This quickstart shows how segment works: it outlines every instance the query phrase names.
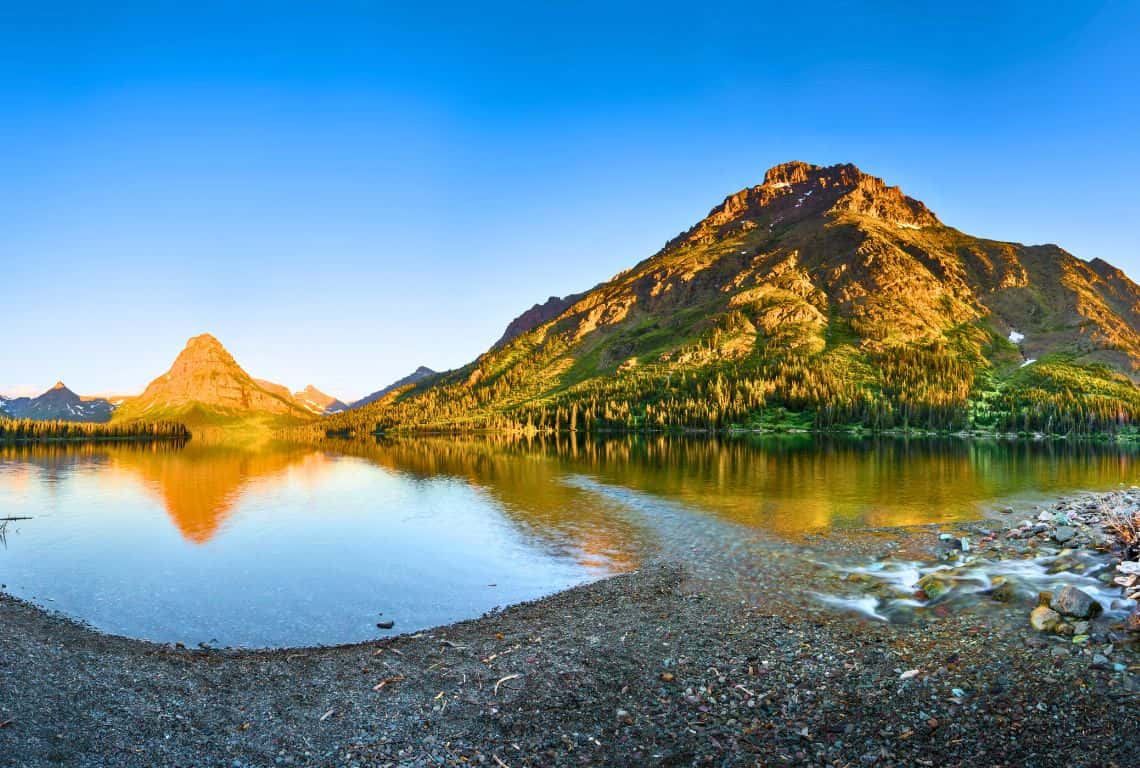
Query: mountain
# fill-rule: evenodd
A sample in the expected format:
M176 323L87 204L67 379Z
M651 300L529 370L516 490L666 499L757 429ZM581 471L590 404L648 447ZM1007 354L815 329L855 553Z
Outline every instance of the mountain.
M363 398L353 402L348 408L355 409L376 402L391 392L420 382L429 377L437 375L437 372L424 366L420 366L412 373Z
M57 382L53 387L36 397L0 398L0 414L13 418L25 418L40 421L60 420L78 422L106 422L110 419L115 406L105 398L93 397L81 397L69 389L61 382Z
M511 321L508 325L503 335L495 344L493 348L501 347L513 339L538 327L556 318L571 306L584 297L587 293L579 293L562 297L552 296L545 302L541 304L536 304Z
M348 405L336 398L326 394L311 385L307 385L303 390L293 393L292 398L303 407L312 412L320 415L337 413L348 409Z
M1085 262L1054 245L1029 246L974 237L946 225L923 203L850 164L825 167L792 161L768 169L761 184L735 192L656 254L582 295L534 307L519 319L518 332L471 363L397 396L321 422L329 430L480 428L539 429L786 427L1026 430L1067 433L1118 430L1140 418L1140 394L1135 383L1140 364L1140 290L1126 275L1100 259Z
M294 402L287 388L253 379L234 359L218 340L206 333L190 339L167 373L153 380L141 395L126 400L115 413L115 420L132 420L136 419L181 421L189 426L204 425L223 425L255 419L266 421L288 421L309 418L313 415Z

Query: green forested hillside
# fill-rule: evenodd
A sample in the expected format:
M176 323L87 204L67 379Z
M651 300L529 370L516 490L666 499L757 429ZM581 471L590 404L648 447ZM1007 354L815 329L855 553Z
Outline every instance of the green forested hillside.
M1122 273L1099 260L1085 262L1054 246L1029 246L975 238L943 224L922 203L847 164L825 168L790 162L769 170L763 184L732 194L707 217L648 259L582 295L559 315L493 348L469 365L391 393L375 404L313 422L309 434L384 430L813 427L1030 430L1079 434L1128 430L1140 414L1140 392L1133 381L1140 361L1140 290Z

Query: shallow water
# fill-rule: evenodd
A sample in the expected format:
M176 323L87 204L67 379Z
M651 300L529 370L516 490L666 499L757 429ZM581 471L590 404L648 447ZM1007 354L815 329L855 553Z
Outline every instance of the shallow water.
M974 519L991 506L1022 506L1071 491L1107 489L1136 480L1133 451L1112 446L920 440L847 441L799 437L725 440L654 437L601 440L512 441L423 439L307 446L132 445L0 448L0 516L30 516L31 520L10 523L0 551L0 581L6 590L111 632L162 641L262 646L349 642L451 622L636 566L656 552L695 558L749 546L750 537L795 541L802 532ZM725 557L725 579L748 578L749 558ZM395 620L391 631L375 624Z

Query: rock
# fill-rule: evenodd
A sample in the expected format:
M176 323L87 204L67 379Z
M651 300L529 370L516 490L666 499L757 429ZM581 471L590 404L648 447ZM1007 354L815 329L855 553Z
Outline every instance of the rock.
M1003 577L998 576L993 581L994 586L989 593L990 598L999 602L1010 602L1014 600L1016 596L1016 591L1013 585Z
M1053 593L1048 591L1042 591L1038 593L1037 602L1037 606L1044 606L1048 607L1052 600Z
M998 511L1002 514L1013 514L1014 510L1012 507L1003 507Z
M1076 530L1072 527L1062 525L1064 526L1058 526L1053 532L1052 536L1053 540L1059 543L1064 543L1070 541L1076 534Z
M1124 561L1117 566L1117 570L1121 573L1126 574L1140 574L1140 562L1128 561Z
M938 573L931 573L919 580L918 586L927 596L931 600L936 600L947 593L950 589L950 584L938 577Z
M1074 631L1074 634L1080 635L1089 634L1090 622L1086 621L1079 621L1074 623L1073 627Z
M392 620L385 620L377 623L376 626L381 629L390 629L394 627L395 622Z
M1030 613L1030 623L1033 628L1037 630L1046 632L1051 631L1061 622L1061 615L1047 606L1038 606Z
M1070 585L1065 585L1055 594L1050 602L1051 608L1061 614L1078 618L1093 618L1101 612L1101 606L1091 596L1079 589Z
M1140 606L1132 611L1125 621L1125 628L1131 632L1140 632Z
M1097 653L1093 657L1090 666L1096 669L1107 669L1109 665L1109 659L1102 654Z
M1062 621L1061 623L1057 624L1053 631L1060 636L1067 637L1071 637L1076 634L1075 629L1071 624Z

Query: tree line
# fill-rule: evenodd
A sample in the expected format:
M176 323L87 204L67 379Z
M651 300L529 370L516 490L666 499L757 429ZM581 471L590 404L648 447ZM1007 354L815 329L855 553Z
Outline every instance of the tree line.
M100 423L86 423L57 420L42 420L0 418L0 442L132 440L146 441L169 440L188 440L191 436L190 431L181 423L169 421L147 422L143 421Z

